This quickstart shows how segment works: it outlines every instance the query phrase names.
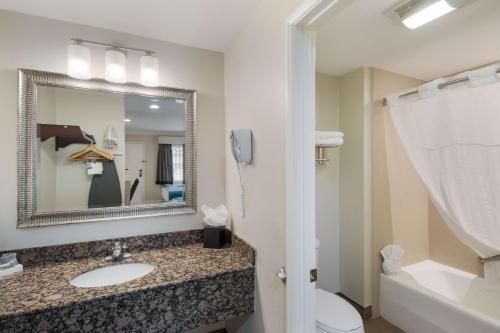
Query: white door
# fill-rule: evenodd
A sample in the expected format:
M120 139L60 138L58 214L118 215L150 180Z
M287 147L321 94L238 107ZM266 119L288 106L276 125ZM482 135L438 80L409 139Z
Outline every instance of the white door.
M130 201L130 205L134 205L141 204L145 202L145 162L145 144L141 142L135 143L126 143L125 156L125 170L126 180L130 182L130 189L132 190L134 183L138 180L138 184L136 188Z

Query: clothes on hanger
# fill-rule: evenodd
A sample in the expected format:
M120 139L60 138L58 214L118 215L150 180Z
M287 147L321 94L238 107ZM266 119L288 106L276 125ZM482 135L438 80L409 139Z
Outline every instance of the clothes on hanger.
M102 160L103 169L102 174L97 174L93 175L89 193L88 208L97 208L121 206L122 204L122 196L119 177L116 168L115 162L112 160Z

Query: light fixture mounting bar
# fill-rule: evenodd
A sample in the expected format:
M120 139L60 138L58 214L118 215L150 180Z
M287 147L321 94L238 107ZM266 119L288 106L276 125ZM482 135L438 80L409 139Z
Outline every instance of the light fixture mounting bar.
M147 55L152 55L156 52L149 50L136 48L121 46L114 45L105 43L87 40L83 39L75 38L71 38L72 41L78 44L88 44L102 46L108 47L121 50L128 51L132 51L137 52L144 53Z

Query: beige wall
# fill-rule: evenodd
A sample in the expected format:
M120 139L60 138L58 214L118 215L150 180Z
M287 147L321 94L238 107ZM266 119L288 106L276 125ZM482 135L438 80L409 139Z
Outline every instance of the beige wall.
M340 292L339 261L339 148L327 149L327 157L331 160L320 165L316 163L316 236L320 242L320 247L318 261L319 278L317 286L322 289L331 292ZM326 131L339 130L339 79L333 76L316 72L316 109L315 113L316 129Z
M434 261L472 273L483 276L484 275L483 268L478 259L478 255L471 249L463 244L451 231L445 223L437 210L429 200L428 222L429 224L429 257Z
M246 191L246 218L242 219L240 213L240 187L235 162L230 151L229 140L226 140L226 203L232 214L235 232L255 247L257 251L256 272L256 311L242 328L240 332L249 332L272 333L285 332L285 286L276 276L276 272L285 264L286 206L286 190L285 186L286 164L285 130L287 113L286 108L286 19L298 1L292 0L266 0L258 3L240 32L228 46L225 55L226 139L233 128L252 128L254 143L254 160L252 165L242 167L241 172ZM233 323L228 326L230 331L234 331L237 325Z
M390 94L421 84L421 81L378 69L373 69L373 98L374 102L373 119L373 242L373 308L374 316L379 316L379 275L381 271L381 258L379 252L386 244L395 243L401 245L406 251L403 261L404 264L411 264L428 258L429 254L428 226L427 217L427 194L409 161L392 124L388 108L380 106L382 98Z
M316 73L316 128L322 130L337 129L345 133L345 142L342 147L327 150L331 161L316 167L316 232L321 244L319 254L319 268L320 276L318 287L333 292L341 292L364 306L371 305L372 271L371 190L372 162L371 153L371 109L366 106L371 106L371 71L366 68L361 68L338 78L320 73Z
M371 174L367 174L367 168L371 163L371 137L366 125L371 123L370 116L365 107L369 100L367 93L367 84L370 74L368 69L361 68L340 77L340 129L344 134L344 145L340 147L340 202L339 206L340 214L340 291L364 307L371 305L371 256L370 238L371 216L369 208L371 204Z
M224 128L224 57L222 53L209 51L102 29L15 13L0 11L0 40L3 48L0 54L0 106L1 110L0 133L0 145L3 155L3 161L0 165L3 182L0 188L0 250L84 241L198 228L202 228L200 214L183 216L128 219L120 222L112 221L27 229L16 229L17 211L16 193L17 187L17 83L17 68L29 68L54 72L67 73L67 48L70 38L76 37L155 50L160 62L160 85L193 89L197 89L198 161L198 203L214 206L224 202L225 194L225 184L224 143L227 137ZM94 76L103 77L104 71L104 52L102 48L92 48L92 68ZM139 54L130 53L127 61L129 81L139 82Z

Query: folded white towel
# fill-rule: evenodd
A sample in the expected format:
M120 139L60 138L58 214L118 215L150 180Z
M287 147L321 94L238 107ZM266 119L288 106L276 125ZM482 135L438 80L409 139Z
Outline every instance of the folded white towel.
M405 254L405 250L400 246L396 244L389 244L384 247L380 252L382 256L385 260L398 259L398 260L402 258Z
M344 139L340 137L336 138L318 139L316 139L316 145L330 145L339 146L343 144L344 143Z
M380 252L383 258L383 266L382 264L383 271L386 275L395 274L399 273L401 266L401 259L406 251L398 245L394 244L389 244L384 247Z
M337 138L343 138L345 134L339 131L316 131L315 134L316 139L320 139Z

